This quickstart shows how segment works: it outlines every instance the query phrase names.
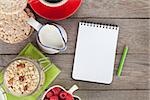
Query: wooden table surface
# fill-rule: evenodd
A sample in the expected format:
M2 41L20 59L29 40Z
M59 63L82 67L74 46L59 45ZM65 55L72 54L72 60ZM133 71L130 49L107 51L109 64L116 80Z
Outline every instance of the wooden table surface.
M54 63L59 66L62 71L58 77L51 85L59 84L67 88L71 87L73 84L77 84L81 89L75 93L80 96L84 100L150 100L150 68L149 64L150 60L150 40L149 42L150 36L150 0L84 0L82 5L78 11L71 17L65 20L61 21L54 21L63 26L66 30L68 34L68 48L63 54L52 55L44 54L51 58ZM92 83L77 81L73 80L71 77L72 68L73 64L75 48L76 40L77 36L78 22L83 21L89 21L101 23L105 23L116 24L120 26L119 40L118 43L116 57L116 61L114 73L114 79L112 85L107 85ZM37 46L35 39L35 33L30 38L21 43L13 45L7 44L0 41L0 66L4 66L3 67L21 51L27 43L31 42ZM129 45L129 51L124 67L121 79L117 79L116 72L118 65L122 52L124 45ZM38 16L37 17L38 20L43 23L48 22L52 22L43 19Z

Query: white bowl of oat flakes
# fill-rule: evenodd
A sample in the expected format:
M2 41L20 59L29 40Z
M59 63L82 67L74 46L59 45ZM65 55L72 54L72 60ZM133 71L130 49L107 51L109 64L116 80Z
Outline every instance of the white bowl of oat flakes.
M6 67L3 72L4 72L3 79L3 84L5 91L12 94L12 95L19 96L27 96L33 94L40 89L40 88L44 83L45 79L45 75L44 72L41 67L39 63L38 62L28 58L22 57L17 57L17 58L11 61Z

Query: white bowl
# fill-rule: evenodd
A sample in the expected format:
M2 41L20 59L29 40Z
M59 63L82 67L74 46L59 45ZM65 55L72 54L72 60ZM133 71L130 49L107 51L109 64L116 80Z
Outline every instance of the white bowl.
M72 94L77 90L78 90L78 86L77 85L73 85L68 91L66 89L59 85L55 85L55 86L50 87L43 95L41 100L44 100L45 97L48 92L54 88L57 87L61 88L63 90L73 96L73 97L79 99L77 100L81 100L81 98L75 95Z

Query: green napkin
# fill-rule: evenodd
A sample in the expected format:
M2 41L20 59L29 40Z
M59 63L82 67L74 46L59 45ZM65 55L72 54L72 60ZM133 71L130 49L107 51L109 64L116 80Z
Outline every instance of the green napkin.
M37 100L37 99L45 90L54 79L58 76L61 71L53 64L52 64L50 69L48 69L45 73L45 82L44 84L39 91L34 94L30 96L18 97L12 95L8 93L6 94L7 96L7 100ZM20 56L29 57L34 59L37 60L41 58L42 58L46 57L30 43L20 52L21 53L17 56ZM51 62L49 59L47 63L51 63ZM46 63L41 66L43 66L47 65Z

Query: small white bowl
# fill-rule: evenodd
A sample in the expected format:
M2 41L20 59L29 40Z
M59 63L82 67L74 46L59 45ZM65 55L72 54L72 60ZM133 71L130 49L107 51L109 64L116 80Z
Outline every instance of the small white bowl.
M75 98L79 100L81 100L81 98L75 95L72 94L77 90L78 90L78 86L77 85L73 85L68 91L66 89L59 85L55 85L55 86L50 87L43 95L41 100L44 100L45 97L48 92L54 88L57 87L61 88L63 90L71 95Z

